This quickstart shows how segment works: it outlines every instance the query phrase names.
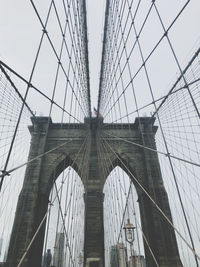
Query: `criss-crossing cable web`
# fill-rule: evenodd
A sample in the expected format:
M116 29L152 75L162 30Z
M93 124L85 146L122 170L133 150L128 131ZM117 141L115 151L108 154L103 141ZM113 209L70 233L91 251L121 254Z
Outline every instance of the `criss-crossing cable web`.
M21 120L17 131L13 145L11 146L22 104L22 101L18 94L13 87L10 82L1 70L0 79L0 123L1 127L0 132L0 166L1 174L3 174L3 171L11 169L17 165L17 164L21 164L27 159L29 147L30 137L27 126L30 124L30 120L31 112L26 105L21 116ZM3 186L1 187L0 202L0 218L1 222L0 227L0 237L2 238L1 259L2 261L5 256L12 228L12 223L14 218L14 214L17 202L16 197L19 193L22 185L24 176L25 168L21 168L8 176L1 177L1 182L4 177Z
M187 11L192 3L187 1L174 5L173 13L164 14L165 5L159 1L155 2L135 1L107 1L108 6L106 16L106 25L104 35L104 45L100 77L99 102L99 112L104 115L104 121L112 122L121 121L126 122L130 119L134 120L137 113L137 105L140 109L146 104L153 102L145 69L151 74L151 87L155 87L154 94L155 100L165 94L167 85L177 71L179 71L172 52L167 40L168 35L174 37L175 33L177 35L176 40L182 35L177 32L181 29L179 23L183 22L183 28L188 21L183 21L184 16L188 15ZM161 6L161 14L163 19L167 21L164 32L155 7L156 5ZM153 111L153 107L151 106L140 112L142 114ZM114 113L118 110L119 115ZM191 44L187 51L191 48Z
M199 79L199 75L200 71L199 66L199 58L198 53L194 58L194 60L187 70L184 76L186 80L186 84L182 78L174 88L171 94L162 105L157 114L157 121L159 117L163 133L161 131L161 127L158 131L157 136L157 149L163 151L168 152L181 160L170 158L171 162L161 155L160 160L163 171L163 177L165 181L165 184L171 196L170 200L171 208L175 215L178 211L178 216L174 216L174 221L185 234L189 240L190 239L181 205L179 200L181 199L186 215L194 245L196 250L200 253L199 240L199 225L200 215L198 210L199 194L198 189L200 184L199 177L199 166L194 165L199 163L199 138L200 122L197 110L200 110ZM192 258L186 256L186 249L179 238L177 239L180 243L182 256L186 262L186 266L195 265ZM180 199L177 195L177 187L180 193ZM183 160L190 161L190 163L182 161ZM186 85L192 83L187 86Z
M132 250L134 253L135 259L136 257L141 265L142 263L142 256L144 255L144 251L142 238L143 234L141 226L139 208L137 200L138 200L134 185L124 171L117 166L110 174L108 178L104 187L104 192L105 196L104 203L104 214L105 248L105 266L112 266L114 261L118 267L119 261L118 248L121 247L123 257L123 265L128 261L130 265L131 257L131 253L129 244L126 239L125 235L125 231L123 228L129 219L135 228L134 233L134 244Z
M80 3L71 0L58 3L51 1L45 4L34 3L34 1L30 1L29 8L33 15L27 23L29 27L34 26L34 31L35 37L38 43L35 44L32 61L26 62L26 53L24 56L24 60L30 73L25 76L17 70L10 69L16 72L15 76L19 75L23 83L28 84L28 92L27 101L31 106L37 115L49 115L50 108L53 120L67 122L72 121L79 122L83 122L83 118L90 116L90 103L88 51L87 50L87 29L85 3L84 1Z
M84 188L79 176L70 166L58 177L54 188L52 189L50 207L50 214L47 221L45 241L44 248L44 252L47 252L49 250L51 257L51 265L55 266L59 266L59 263L62 266L79 266L79 261L81 266L83 262L84 236L84 220L83 222L85 206L84 201ZM43 265L47 264L48 258L46 254L43 260Z
M107 0L99 92L98 111L104 118L104 122L119 122L133 123L135 118L147 115L156 117L156 123L159 127L156 138L164 183L168 193L173 217L173 225L181 232L182 236L177 235L180 255L184 266L198 266L198 259L194 251L199 255L199 192L199 143L199 56L192 54L185 64L179 58L184 43L183 54L190 49L190 27L187 27L191 19L191 10L198 10L198 0L173 2L173 8L169 9L168 4L160 0L154 1L134 0ZM5 256L9 240L16 202L23 180L25 166L20 167L27 159L30 137L27 126L31 124L30 117L36 115L52 117L53 121L62 123L75 122L82 123L85 116L90 118L90 94L85 1L70 0L57 2L52 0L44 3L31 0L27 6L33 17L26 17L26 47L21 58L24 69L23 73L17 68L13 69L1 61L0 97L1 123L0 155L1 159L1 218L0 229L3 240L3 248L0 261ZM69 266L78 266L77 257L82 254L83 237L77 226L83 220L84 208L81 195L85 191L75 171L66 169L54 186L47 215L47 223L44 254L50 247L52 254L56 254L56 233L64 233L65 257L68 261ZM107 234L105 241L106 255L106 264L109 265L111 248L115 249L119 243L124 243L130 257L130 249L122 233L124 224L129 217L137 228L134 248L138 255L143 255L143 242L147 243L140 227L140 220L136 202L137 197L132 184L124 172L117 168L110 175L104 188L105 196L104 206L109 206L108 210L114 217L105 212L105 230ZM110 150L109 144L99 139L99 152L102 158L105 151ZM72 185L76 186L71 196L71 202L68 197L63 200L64 192ZM88 147L83 142L81 149L84 161L88 156ZM65 214L65 205L72 209L75 205L75 218L71 213ZM66 220L74 220L76 224L69 224L74 230L65 229ZM176 76L173 85L167 85L176 72ZM52 220L56 221L57 228L52 231ZM69 172L69 177L60 185L60 180L65 179ZM103 168L107 169L106 161ZM143 142L143 149L147 149ZM63 213L66 218L61 219Z
M21 68L20 64L16 65L20 68L13 68L1 60L0 64L1 68L0 87L1 116L0 121L1 127L0 132L1 138L0 143L1 179L1 192L0 199L1 203L0 220L0 236L3 240L3 245L0 257L0 261L6 260L7 252L18 196L22 186L26 164L22 166L27 161L30 142L30 134L27 126L32 124L30 118L36 116L44 116L51 117L54 122L66 123L83 123L85 117L90 117L90 96L87 36L86 7L85 1L77 1L71 0L58 2L51 0L41 4L37 1L29 1L29 4L26 3L27 13L32 14L30 17L26 17L26 24L23 23L24 30L21 27L21 39L24 33L28 34L32 31L30 38L26 38L26 44L21 61L25 69ZM73 204L77 215L70 213L65 215L71 228L64 232L65 221L59 219L59 225L58 232L64 233L65 245L65 258L69 259L69 266L78 266L77 257L81 252L83 257L83 228L79 235L77 226L81 220L83 226L84 216L83 193L83 189L78 177L74 172L68 170L68 178L66 184L70 185L74 183L75 190L71 192L72 200L66 199L65 205L58 192L56 200L58 212L57 217L63 212L68 202L70 210ZM81 150L77 155L82 154L85 160L88 152L86 145L81 144ZM56 225L54 225L54 233L47 234L51 239L55 238ZM52 211L48 208L47 218ZM61 201L62 207L58 206L59 201ZM16 48L16 54L21 50ZM50 243L51 249L55 246ZM24 13L24 8L20 11ZM86 163L83 168L87 168ZM50 230L47 228L46 233Z
M197 45L187 60L180 58L180 48L177 44L178 37L185 44L187 44L189 33L188 22L188 15L192 7L198 6L197 2L185 1L174 3L173 12L166 12L167 8L162 1L137 1L125 0L123 1L107 1L105 16L104 35L99 89L98 108L99 116L104 116L104 122L115 123L133 123L136 117L156 117L155 123L158 127L156 138L157 149L159 157L164 184L167 190L173 219L173 227L181 233L181 237L176 233L180 255L183 266L199 266L200 245L199 240L199 185L199 130L200 123L199 108L199 80L200 76L199 61L199 50ZM121 153L105 143L103 135L98 142L102 147L100 151L104 149L113 149L113 153ZM113 235L105 235L107 247L114 244ZM130 147L137 145L122 137L119 142L129 142ZM109 189L106 200L110 196L117 204L117 197L113 197ZM108 225L113 225L112 218L108 216ZM114 171L110 179L116 182ZM113 214L118 211L113 203ZM115 182L111 186L114 195ZM147 146L143 143L144 150L148 150ZM187 53L193 44L189 45ZM172 83L168 83L175 76ZM113 139L117 139L113 132ZM118 228L112 231L119 231Z
M62 173L58 177L54 176L55 182L50 195L50 199L49 203L45 235L43 251L44 255L43 261L43 265L47 264L51 264L54 266L83 266L84 260L84 230L85 226L84 222L85 214L85 203L84 199L85 195L85 189L82 180L87 180L87 173L86 171L89 153L87 139L89 137L86 137L80 147L78 152L68 168L64 169ZM73 168L78 157L80 157L79 176ZM64 166L66 166L66 162L64 162Z

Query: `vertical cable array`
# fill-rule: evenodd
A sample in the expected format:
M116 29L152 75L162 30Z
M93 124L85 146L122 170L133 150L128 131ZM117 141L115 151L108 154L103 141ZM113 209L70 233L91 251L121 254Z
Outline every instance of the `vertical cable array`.
M187 0L173 3L173 10L162 1L156 0L149 1L141 0L106 0L103 44L98 97L97 116L104 118L104 122L112 124L118 123L127 126L128 131L132 132L131 125L137 116L141 138L140 144L131 141L125 136L118 137L110 131L111 142L107 141L108 136L102 135L103 130L98 133L98 159L102 166L104 176L108 176L104 186L104 195L105 264L109 267L111 257L118 258L117 252L123 251L122 261L128 261L133 252L142 266L145 245L152 257L156 267L160 265L141 226L139 207L137 201L138 196L134 187L138 187L163 218L175 231L183 266L199 266L200 256L200 214L198 205L200 198L198 189L200 185L200 151L199 147L200 121L200 48L196 49L186 64L184 64L179 50L183 50L183 45L177 45L179 37L182 41L184 48L190 32L188 16L190 9L199 9L198 2ZM26 22L30 30L33 17L36 26L33 30L37 44L30 63L26 63L26 52L20 60L28 70L27 76L0 59L0 212L0 238L3 238L3 245L0 256L0 261L5 260L14 216L15 206L23 182L30 138L28 127L31 123L30 117L46 116L48 121L45 141L48 140L48 131L51 121L59 123L60 130L67 123L83 124L85 117L91 118L90 84L88 53L88 39L86 1L64 0L60 1L50 0L48 4L29 0L29 8L34 16ZM18 267L22 264L42 225L47 220L44 247L44 266L49 252L52 266L58 264L58 257L65 266L83 266L84 226L85 209L84 198L85 189L83 183L87 178L90 150L90 139L84 135L79 149L75 156L81 158L79 173L75 171L75 159L66 167L65 161L59 178L54 174L54 184L49 197L48 209L19 263ZM133 147L138 147L143 150L145 160L147 151L159 158L163 180L169 199L173 220L171 221L163 211L155 197L155 188L151 196L120 158L120 143L125 143ZM154 119L158 129L156 135L156 149L150 141L144 138L141 121L141 117L148 117L149 121ZM124 226L130 219L135 228L135 240L132 252L125 236ZM112 162L111 158L105 158L106 154L114 155L122 169ZM41 159L50 152L46 146L44 153L38 156ZM171 86L168 81L176 74ZM185 30L181 32L180 23ZM165 241L164 233L161 238ZM27 44L32 41L27 39Z
M177 234L179 250L183 266L199 266L199 221L198 202L199 194L197 189L199 186L199 152L198 139L200 131L199 110L199 81L200 77L199 60L199 48L194 52L185 65L180 57L180 48L174 40L176 38L186 38L188 31L188 11L196 5L190 1L184 1L180 3L174 3L173 8L174 12L170 13L165 4L158 0L149 2L143 1L121 0L123 1L107 1L105 16L104 35L99 88L98 113L103 116L106 123L133 123L136 117L156 117L155 124L159 126L156 136L157 149L154 153L158 152L164 184L167 190L173 217L173 226L181 235ZM105 199L110 198L109 202L116 201L119 197L113 198L116 179L114 170L108 182L109 186ZM109 136L99 136L100 151L107 149L120 156L120 150L103 140ZM132 143L127 138L114 136L114 132L108 137L119 142L124 142L134 147L136 143ZM112 238L115 234L107 235L106 246L109 242L109 247L115 243ZM115 225L107 215L107 220L106 232L109 227ZM142 138L141 147L145 150L151 149ZM112 214L117 213L116 208L121 206L113 203ZM186 31L183 37L180 28L180 20ZM176 74L174 83L169 87L169 79ZM123 181L122 173L119 180ZM143 241L148 240L143 236ZM155 264L158 264L155 257Z
M22 163L27 158L30 139L30 137L27 126L30 122L30 118L33 114L28 105L25 105L21 118L21 122L18 128L17 134L11 150L11 144L20 112L22 103L23 96L21 95L12 81L8 73L2 68L0 74L0 126L1 124L0 133L0 164L1 176L0 180L1 182L0 205L0 218L1 222L0 227L0 236L2 240L1 260L2 262L7 252L9 239L16 206L16 196L20 191L22 185L25 168L20 169L8 176L4 176L6 170ZM6 169L5 168L6 161L7 163Z
M156 115L160 120L162 131L162 133L160 128L157 134L157 145L159 150L165 151L167 143L167 148L171 155L176 155L176 157L193 162L199 163L199 148L198 148L200 124L196 108L200 110L199 101L199 57L197 52L191 64L189 64L184 76L187 81L187 85L186 86L182 77L176 84L168 96L165 97L156 111ZM199 198L199 192L195 189L199 187L199 178L198 180L199 167L193 164L188 164L187 162L173 159L171 159L171 164L162 157L160 158L164 173L168 178L167 188L174 193L174 200L171 201L172 210L179 210L179 216L173 218L182 229L188 238L192 240L193 246L198 248L199 240L199 230L198 223L200 218L197 206L197 202ZM178 188L180 197L182 204L177 201L177 190L174 188ZM188 264L195 264L190 256L187 260ZM191 99L191 95L195 98L195 107ZM169 171L171 167L172 164L174 173ZM188 224L190 231L188 231L186 223ZM189 88L190 93L187 92Z
M84 211L85 207L84 200L84 188L79 176L70 166L61 174L57 180L56 184L52 190L52 199L56 198L53 204L52 202L51 213L49 219L49 223L46 228L46 244L44 252L50 250L52 255L51 264L54 265L58 264L59 261L62 260L62 264L69 266L78 266L79 258L84 256L83 248L84 242Z
M40 3L30 0L28 8L32 15L27 22L27 28L33 21L35 25L33 31L38 44L35 48L35 56L28 64L30 73L28 78L18 69L14 69L0 60L1 76L0 86L1 116L0 142L1 168L0 178L2 187L0 196L1 206L0 217L1 221L0 236L3 240L3 246L0 261L6 260L8 245L14 217L15 207L12 203L17 203L17 199L22 186L24 173L27 160L30 137L27 126L31 124L30 117L41 116L49 116L48 127L50 123L50 116L56 122L60 122L61 128L64 123L83 123L85 117L91 117L89 70L86 2L71 0L57 2L52 0L47 3ZM55 182L54 190L51 194L51 202L47 213L43 219L42 225L47 217L47 228L44 249L50 247L55 249L56 235L47 232L52 226L57 233L63 233L65 246L64 257L69 266L77 266L79 253L83 256L84 222L84 204L83 199L84 189L79 177L73 170L67 169L68 178L63 174L62 182ZM57 223L52 225L51 214L53 199L57 208ZM83 159L87 162L88 148L84 143L82 150ZM21 60L22 64L27 64L25 54ZM86 172L87 164L85 164L82 171L83 177ZM53 243L49 244L49 238L54 239ZM48 152L47 148L41 158ZM81 223L82 228L78 227Z

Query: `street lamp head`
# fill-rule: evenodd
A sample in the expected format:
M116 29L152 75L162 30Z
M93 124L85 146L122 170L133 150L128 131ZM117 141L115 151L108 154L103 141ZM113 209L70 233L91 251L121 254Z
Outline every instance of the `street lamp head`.
M130 242L128 243L132 244L134 240L134 232L135 226L134 228L133 224L130 223L130 219L127 220L127 225L126 223L123 229L125 230L125 235L127 242Z

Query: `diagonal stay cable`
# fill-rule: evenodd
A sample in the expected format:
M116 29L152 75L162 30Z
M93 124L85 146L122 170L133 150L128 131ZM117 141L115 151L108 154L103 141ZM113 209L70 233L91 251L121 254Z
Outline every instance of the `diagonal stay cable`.
M79 45L79 49L75 49L76 43L75 39L72 33L73 32L74 34L74 30L73 28L71 29L68 22L69 22L70 19L71 24L71 28L73 26L70 12L70 8L68 5L68 13L64 6L66 21L66 25L68 26L70 35L71 43L73 44L72 47L76 61L76 65L78 66L78 77L81 78L82 78L82 82L84 85L84 77L82 77L84 74L84 66L87 65L87 56L85 59L85 64L82 63L81 58L81 53L80 53L80 57L78 57L77 52L78 51L79 51L79 53L81 49ZM69 61L74 73L74 67L72 63L71 57L67 43L65 37L66 34L61 25L61 23L57 8L55 2L54 0L53 3L57 19L61 33L68 56L70 60L70 63ZM88 91L87 89L87 91L89 102L89 107L90 105L90 95ZM78 36L82 35L79 33L77 29L76 29L77 35ZM80 64L82 67L82 75L80 72ZM77 77L75 77L77 86L78 86L78 82ZM88 115L90 111L90 108L87 107L88 111ZM89 88L89 84L87 80L87 87ZM76 28L75 26L77 23L75 21L74 27L75 28ZM68 19L68 15L71 18L69 19ZM66 75L69 76L69 74ZM82 90L79 91L82 92ZM84 96L81 97L84 98ZM87 50L86 47L85 49ZM88 73L87 70L86 72ZM86 79L88 80L89 78ZM87 34L86 32L85 34ZM81 64L80 62L81 60ZM87 102L86 104L88 104Z
M191 232L190 228L183 203L179 188L177 183L177 179L175 174L174 169L172 162L171 157L168 157L168 158L173 176L179 199L184 216L185 222L187 226L188 232L193 250L194 251L196 251L193 238ZM155 101L155 98L151 81L147 66L145 60L144 56L144 52L142 49L141 43L140 41L142 40L137 39L137 42L140 54L141 59L143 63L145 74L147 81L150 93L153 101ZM167 32L160 17L159 15L159 18L162 26L164 30L164 37L167 38L170 48L180 72L182 72L182 70L178 61L176 55L169 38L168 35L168 29ZM158 113L157 116L160 128L167 153L168 155L169 153L169 147L166 140L166 136L165 136L160 118L159 114ZM186 88L188 91L196 111L200 119L200 115L193 97L188 87L186 86ZM188 0L182 8L179 14L186 9L187 5L189 4L190 0ZM196 266L199 266L198 261L198 260L195 254L194 253L196 264ZM136 38L137 38L137 32L135 24L134 25L134 29ZM187 85L187 83L184 76L183 75L183 79L185 83L185 85ZM155 111L156 109L156 103L154 102ZM153 1L154 7L155 5L155 1Z
M187 85L187 81L184 74L183 73L180 63L176 54L174 48L170 39L167 32L162 19L159 11L158 10L157 5L156 7L155 0L153 3L157 14L160 22L165 34L165 36L170 47L170 49L172 53L177 66L180 72L185 85L186 85L186 89L188 90L188 93L190 97L194 107L199 118L200 120L200 112L198 108L194 98L188 86ZM188 0L185 5L186 8L186 5L191 1L189 0Z
M39 56L44 38L44 32L43 32L41 37L34 60L33 64L29 78L29 83L28 81L27 86L21 107L18 117L17 121L13 135L12 140L10 144L9 149L6 160L4 166L3 172L6 172L10 159L13 148L16 138L19 127L24 109L26 99L27 99L29 93L30 87L31 82L36 68ZM51 11L52 5L52 0L49 6L48 11L45 22L44 27L45 29L48 23ZM4 175L1 179L0 184L0 191L1 191L4 179Z
M144 61L132 77L130 81L128 82L123 91L120 95L119 98L122 97L122 96L127 89L128 89L131 84L135 79L146 64L149 60L158 47L159 46L166 35L166 33L163 33L163 34L151 51L148 55L144 60ZM182 13L184 11L190 0L183 6L183 7L166 30L167 33L172 27L178 19ZM126 64L127 66L127 60L123 68L122 69L122 73L121 71L120 76L122 75L125 69ZM108 111L106 114L107 115L110 109L115 105L118 100L116 101L115 101L113 105ZM139 37L137 34L137 38L136 41L138 41ZM119 76L117 83L119 82L120 78ZM127 57L130 58L130 56ZM105 119L105 116L104 117Z
M115 67L117 59L117 56L116 58L113 65L113 70L110 76L112 77L110 83L113 83L113 80L116 79L115 77L121 61L123 56L124 50L126 49L126 45L128 41L128 38L131 32L132 26L133 28L133 23L131 23L128 34L127 33L126 39L122 48L122 50L119 57L119 65L118 63L115 69ZM137 40L135 40L132 47L130 52L124 65L116 82L115 88L112 92L108 101L102 112L103 114L105 109L105 111L106 111L108 104L121 78L123 74L130 59L131 55L135 49L136 48ZM139 32L138 35L138 39L142 32L144 27L151 12L153 6L152 3L145 17ZM119 53L121 44L124 37L123 36L125 31L125 27L124 26L122 37L120 41L120 43L117 50L117 54ZM137 13L140 3L141 2L139 2L134 15L132 21L133 22Z
M118 15L119 16L115 15L119 18L116 24L116 19L113 22L113 29L110 29L112 39L110 40L111 44L110 46L112 46L113 41L112 40L114 36L115 35L116 35L116 40L118 39L120 31L120 25L122 24L123 16L123 12L121 15L121 12L122 6ZM111 64L113 65L111 73L109 76L110 78L107 82L107 88L105 85L104 92L105 95L105 91L111 92L109 88L112 86L109 84L112 84L114 79L115 79L116 73L119 67L119 64L116 66L117 56L114 61L112 55L111 60L115 63ZM127 36L126 37L125 44L126 44L128 40L128 38L131 32L132 26L132 24L131 24L128 30ZM117 51L115 49L117 55L119 54L123 36L122 36L120 41L119 42L118 48ZM140 0L137 5L134 15L134 20L136 16L141 2L141 0ZM129 15L128 15L124 24L123 32L125 32L126 27L128 24L127 25ZM119 57L119 62L121 61L124 49L125 49L125 45L122 48L122 50ZM105 78L102 73L101 78L101 79L106 80L106 76ZM136 44L136 41L131 49L133 50ZM148 16L148 13L143 24L144 25ZM115 25L117 25L116 30L116 32L114 29ZM106 73L106 69L104 67L104 74ZM114 33L117 32L116 34L112 34L114 30ZM141 30L142 32L143 27L142 25ZM112 47L112 51L114 50L114 47ZM133 2L133 0L131 3L131 7ZM150 7L150 10L147 12L149 13L151 9ZM124 1L124 5L125 3L127 1ZM118 83L117 81L116 85L116 87ZM111 49L108 49L109 52ZM107 54L109 55L108 51ZM119 10L118 7L117 10ZM108 90L105 89L108 88ZM106 94L109 95L109 93ZM103 113L103 111L100 112ZM103 101L102 99L101 102Z
M134 110L135 111L130 112L127 114L111 122L112 123L118 122L119 121L131 115L148 107L162 100L164 100L170 96L177 93L177 92L181 91L181 90L186 88L186 85L183 86L177 89L170 92L164 96L154 100L147 104ZM187 84L189 86L190 86L200 81L200 78L198 78L193 81ZM152 117L156 115L157 112L155 112L152 116Z
M161 267L160 266L157 261L153 252L146 236L142 229L142 228L137 218L135 216L136 223L138 226L142 234L142 236L151 254L153 258L153 260L154 260L157 267ZM134 209L133 212L134 214ZM131 208L132 210L132 207Z
M106 240L109 244L105 243L105 247L110 247L112 243L113 244L119 243L118 242L118 230L120 236L120 229L117 229L120 224L121 226L121 221L120 216L116 216L116 211L117 207L119 212L120 211L122 215L124 212L123 202L119 203L115 206L115 201L113 201L113 195L115 195L115 199L119 197L115 190L115 184L110 182L112 181L108 178L107 185L105 185L104 190L105 197L104 202L104 206L109 200L109 209L106 209L106 214L104 214L104 229L106 236ZM105 153L104 148L102 144L102 141L98 140L98 159L102 164L102 168L104 177L107 177L110 172L109 164L104 155ZM110 162L113 169L114 169L114 167L109 158L109 162ZM124 189L120 182L120 189ZM108 191L106 193L106 191L107 186L108 187ZM110 219L110 213L113 214ZM122 194L120 198L122 201ZM125 209L125 211L127 207L126 205ZM122 190L119 191L122 192Z
M114 137L114 139L119 140L121 140L127 143L132 144L139 147L146 149L150 151L164 155L168 157L170 157L184 162L195 166L200 167L200 163L197 163L192 161L186 160L182 158L172 155L170 154L172 153L167 153L159 151L155 149L145 146L141 144L139 144L135 142L122 138L119 137L114 135L104 133L107 135ZM105 138L103 139L107 139L109 138Z
M49 207L47 211L41 221L33 236L24 253L21 258L19 263L18 263L17 267L20 267L22 264L26 256L34 241L41 228L45 221L49 211L50 211L51 207ZM83 147L84 144L85 146L85 143L88 137L88 135L87 135L78 152L76 155L76 156L71 165L73 168L73 166L75 163L75 162L79 155ZM56 195L53 200L51 204L53 204L57 197L58 197L58 193L60 190L61 188L60 186L60 189L59 188L56 192Z
M117 241L118 244L119 242L121 233L123 225L123 223L125 219L126 211L128 208L128 201L130 194L131 186L133 182L130 178L130 184L128 192L125 203L124 209L122 215L120 226L120 229ZM151 255L152 255L153 260L154 260L157 267L159 267L159 265L153 252L148 241L141 228L140 226L140 228L142 232L145 243L146 243ZM103 147L104 147L105 151L109 152L108 151L108 147L106 150L105 144L100 144L103 142L99 141L98 143ZM110 158L109 157L109 161L113 169L114 169L113 163L112 163ZM108 163L105 158L105 164L103 165L108 165ZM101 156L103 160L104 157ZM121 183L120 186L121 187L122 187ZM98 137L99 139L99 134ZM107 167L109 170L108 166ZM103 151L102 153L104 153Z
M12 80L8 74L2 66L0 64L0 68L1 70L4 74L6 78L7 78L11 85L15 90L17 94L22 101L23 102L24 100L21 94ZM32 116L35 117L35 115L25 100L25 105L28 109Z
M185 76L185 74L194 61L196 59L200 52L200 47L195 53L194 55L187 65L184 69L185 70L181 70L179 63L178 64L181 74L180 75L170 90L168 94L167 94L162 102L157 108L153 114L152 117L154 117L158 112L169 96L173 91L174 89L182 78L184 78L185 85L183 86L189 90L188 88L190 84L187 83L184 74ZM198 114L199 116L199 111L197 112ZM196 106L195 104L194 106Z
M69 138L69 140L57 146L56 147L41 154L28 161L13 168L9 170L4 172L5 171L1 170L2 174L1 173L0 177L9 176L13 171L17 170L22 167L25 166L30 163L54 151L67 144L73 141L73 139ZM78 138L80 138L79 136Z
M3 66L14 74L24 82L44 97L49 101L53 103L55 105L65 113L67 113L67 114L78 122L81 123L81 121L80 121L71 114L56 102L49 97L45 94L39 89L29 82L24 77L19 74L14 70L2 61L0 59L0 65L4 65Z
M17 170L22 167L25 166L30 163L52 152L65 145L68 143L72 142L74 140L70 139L68 140L70 141L65 142L62 144L54 148L39 155L28 161L13 168L7 171L1 170L2 174L1 173L0 177L9 176L13 171Z
M197 254L196 250L194 250L188 242L181 233L174 225L171 221L165 214L162 210L152 198L150 195L136 178L126 165L124 163L118 155L112 148L107 141L105 141L107 145L112 152L118 159L126 169L131 176L141 189L153 204L159 212L165 219L169 224L175 231L178 235L184 242L194 255L198 260L200 260L200 256Z
M34 0L30 0L30 1L37 16L39 20L42 27L44 33L45 33L50 45L57 60L59 61L59 56L51 39L41 18L39 13L33 1ZM81 108L81 104L80 104L76 94L75 94L73 86L69 79L69 77L68 77L66 72L63 66L62 62L59 62L61 68L65 76L69 81L68 80L69 86L70 86L73 93L74 93L75 97L78 102ZM84 98L83 101L84 103Z

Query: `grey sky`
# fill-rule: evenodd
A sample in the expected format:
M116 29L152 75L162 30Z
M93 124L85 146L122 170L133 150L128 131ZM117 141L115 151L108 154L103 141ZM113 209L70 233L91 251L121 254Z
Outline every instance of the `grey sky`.
M29 77L30 72L41 33L41 28L35 15L32 7L29 1L21 0L22 1L7 0L3 0L0 5L0 55L5 62L25 77ZM103 31L105 0L87 0L89 52L90 76L92 104L96 106L99 80ZM170 33L170 37L173 43L176 52L181 63L185 62L188 54L199 37L199 30L200 4L198 0L192 0L181 17L175 25ZM158 96L167 91L169 83L172 81L177 70L171 58L167 53L161 51L165 51L165 45L161 47L159 58L155 57L151 65L152 82L156 90ZM145 32L144 36L141 41L145 54L148 54L153 45L159 37L162 32L157 19L151 17ZM158 6L165 23L167 27L185 1L171 1L157 1ZM35 83L45 90L48 85L48 75L39 75L36 70ZM42 16L46 14L49 1L35 1ZM43 58L48 66L48 71L50 74L53 62L48 57L48 53L45 53ZM142 7L139 15L138 24L143 18L149 4L147 0L143 8ZM144 86L139 80L137 86ZM44 67L39 66L39 70L44 71ZM160 72L159 77L157 76L158 68ZM31 100L33 108L37 109ZM58 29L55 27L54 32ZM44 112L41 105L40 108Z
M38 45L42 30L37 18L29 1L25 0L2 0L0 3L0 56L2 60L27 79L29 77ZM199 0L191 0L189 4L169 34L171 40L182 67L186 64L192 54L200 44L200 32L199 28L200 20L200 4ZM105 0L87 0L89 53L90 79L92 106L97 106L97 102L101 56L104 18ZM149 70L154 91L156 97L163 95L170 89L170 85L175 81L178 74L178 69L169 51L168 43L164 41L156 54L150 61L147 66ZM33 83L50 96L52 92L52 82L55 75L55 67L57 62L53 56L46 42L39 63L34 76ZM153 13L141 38L141 45L146 57L162 34L162 30L156 17ZM186 1L182 0L171 0L165 1L161 0L157 0L158 7L164 21L167 28ZM139 107L151 101L151 97L147 91L147 85L143 72L136 80L135 84ZM28 101L33 110L46 115L48 114L47 101L34 92L31 92ZM38 7L42 17L45 17L50 0L38 0L34 2ZM55 18L51 20L49 31L57 47L60 40L57 34L58 29L54 22ZM139 27L151 1L142 1L143 5L138 16L136 27ZM131 62L131 68L135 71L140 63L139 55L136 53ZM25 89L25 85L15 78L14 79L23 95ZM62 100L63 94L62 89L64 85L61 80L59 87L61 89L57 97L58 102ZM135 109L131 98L128 102L130 112ZM56 109L53 115L55 120L60 120L56 115ZM127 48L130 49L132 42L131 38ZM129 82L129 77L125 75L125 82ZM153 110L150 108L144 111L148 113Z

